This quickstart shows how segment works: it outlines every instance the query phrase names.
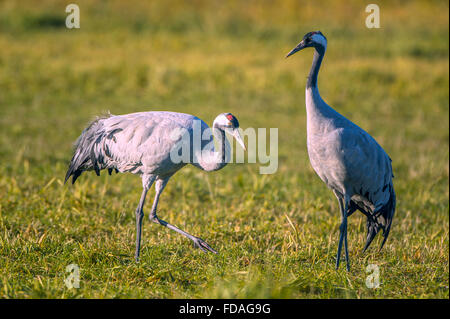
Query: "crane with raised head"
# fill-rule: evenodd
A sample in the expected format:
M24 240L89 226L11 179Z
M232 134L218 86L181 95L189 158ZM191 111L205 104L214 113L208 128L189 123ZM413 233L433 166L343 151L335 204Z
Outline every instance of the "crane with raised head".
M314 31L306 34L298 45L285 56L288 57L299 51L309 47L314 48L314 58L306 84L307 148L310 161L314 170L321 179L333 192L338 199L341 215L340 233L336 261L336 270L339 266L342 246L344 243L347 270L350 270L347 239L347 217L358 210L367 217L367 237L363 252L367 249L379 231L383 230L383 240L380 247L381 251L388 237L394 215L396 203L396 197L393 185L393 172L390 158L380 145L365 131L329 106L320 96L317 84L318 74L327 46L327 38L319 31Z
M219 170L226 166L230 158L230 145L225 133L230 133L245 150L245 146L239 131L239 123L235 116L230 113L219 114L215 119L211 130L205 122L192 115L181 113L158 111L117 115L110 115L97 118L85 128L75 143L74 154L65 177L65 183L72 175L72 184L85 171L94 170L98 176L101 169L107 169L110 175L113 170L117 172L128 172L140 175L143 187L143 191L135 213L136 217L136 242L135 259L139 262L144 202L148 191L155 184L155 196L149 216L150 220L177 232L193 241L195 246L206 252L218 253L201 239L190 234L159 218L156 213L160 196L170 178L179 170L187 164L191 164L207 172ZM214 144L214 137L218 143L218 150Z

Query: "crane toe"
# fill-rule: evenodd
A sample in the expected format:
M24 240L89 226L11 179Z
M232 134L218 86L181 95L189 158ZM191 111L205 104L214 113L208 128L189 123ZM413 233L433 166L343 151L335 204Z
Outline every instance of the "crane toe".
M193 238L194 245L196 248L200 248L202 251L207 252L211 252L215 254L219 253L211 247L204 241L201 239L197 237L196 236L194 240Z

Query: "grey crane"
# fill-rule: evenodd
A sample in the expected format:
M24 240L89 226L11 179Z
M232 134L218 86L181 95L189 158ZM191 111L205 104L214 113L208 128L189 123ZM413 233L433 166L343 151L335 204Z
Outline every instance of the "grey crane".
M287 54L286 58L305 48L311 47L315 49L312 66L306 84L307 142L308 155L313 169L321 179L334 193L338 200L341 214L340 234L336 262L336 270L339 266L342 246L344 241L347 270L350 270L347 242L347 217L358 210L367 217L367 237L363 252L367 249L378 232L382 228L384 238L379 249L381 250L388 237L395 210L396 200L392 179L393 173L390 158L380 145L365 131L327 105L321 97L317 85L318 74L327 46L327 41L324 35L319 31L314 31L306 34L298 45Z
M155 182L155 196L149 217L151 221L173 230L192 240L195 246L206 252L218 253L201 239L190 234L159 218L156 213L158 203L160 196L171 176L187 164L191 164L198 168L209 172L221 169L229 163L230 146L225 133L230 133L245 150L245 146L239 131L239 121L230 113L223 113L217 116L213 123L212 131L201 119L192 115L172 112L156 111L152 112L143 112L121 115L108 115L103 117L99 117L87 126L75 143L74 154L65 177L65 183L72 175L72 184L85 171L94 170L98 176L101 169L107 169L109 174L114 170L118 172L128 172L140 175L142 179L143 191L136 212L136 242L135 259L139 262L144 202L148 191ZM219 143L218 151L214 146L214 137Z

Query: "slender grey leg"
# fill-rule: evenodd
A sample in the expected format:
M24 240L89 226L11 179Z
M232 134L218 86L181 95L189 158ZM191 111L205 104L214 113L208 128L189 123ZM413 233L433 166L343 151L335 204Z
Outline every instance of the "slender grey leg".
M143 178L143 191L137 208L135 213L136 215L136 243L135 258L136 262L139 262L140 252L141 241L142 225L143 216L144 216L143 208L145 201L146 196L148 191L153 183L155 177L145 176Z
M348 248L347 233L348 225L347 221L348 213L347 215L348 209L348 202L346 201L344 209L345 228L344 239L344 245L346 261L347 271L350 271L350 262L348 252Z
M340 236L339 238L338 249L336 260L336 269L340 268L339 267L342 245L344 243L345 254L346 258L347 268L348 272L350 270L350 266L348 254L347 230L347 215L348 205L346 200L345 207L341 197L337 196L338 198L341 214Z
M165 221L159 218L156 213L159 198L167 183L170 177L163 179L157 179L155 184L155 188L156 192L151 212L149 216L150 220L156 223L166 227L175 231L188 238L193 241L195 246L206 252L209 251L214 253L218 253L201 239L197 237L193 236L188 233Z
M145 200L146 195L148 190L145 187L142 193L140 201L135 213L136 215L136 243L135 258L136 262L139 262L140 250L141 243L142 223L143 218L144 214L143 211L143 207Z
M340 231L340 233L338 245L338 249L336 259L336 270L337 268L338 270L340 261L341 253L343 238L343 220L341 220ZM340 209L341 213L341 216L343 216L343 211L344 207L343 206L342 199L338 197Z

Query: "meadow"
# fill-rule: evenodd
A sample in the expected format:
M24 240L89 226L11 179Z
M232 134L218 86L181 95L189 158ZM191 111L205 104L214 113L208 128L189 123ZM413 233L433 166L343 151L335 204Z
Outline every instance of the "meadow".
M364 1L94 1L77 1L81 12L81 29L66 29L65 1L1 1L0 6L0 298L449 298L449 38L448 1L380 1L381 29L368 29L365 25ZM101 113L121 114L152 110L167 110L195 114L210 124L218 113L231 112L239 119L242 128L278 128L279 162L276 174L259 175L259 164L231 164L216 173L205 173L189 165L171 179L160 200L158 216L207 241L219 254L204 254L185 238L144 218L141 263L134 263L135 211L141 192L140 177L129 174L85 173L72 185L63 181L72 153L72 145L88 122ZM357 213L349 218L349 248L352 270L334 269L341 215L335 198L310 167L306 149L305 83L313 55L311 48L285 60L284 55L311 30L320 30L328 38L328 48L319 77L320 94L330 105L374 136L393 159L397 207L390 236L382 252L377 252L382 237L378 235L368 252L362 253L366 232L364 215ZM80 289L68 289L64 283L68 264L80 266ZM367 265L379 266L381 285L376 290L366 287Z

